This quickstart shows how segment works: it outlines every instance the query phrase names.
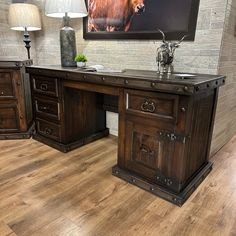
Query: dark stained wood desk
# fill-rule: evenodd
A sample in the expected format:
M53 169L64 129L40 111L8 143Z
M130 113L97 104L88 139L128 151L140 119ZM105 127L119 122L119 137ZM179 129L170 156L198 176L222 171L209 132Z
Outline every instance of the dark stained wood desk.
M182 75L159 76L155 71L127 70L122 73L102 73L86 72L73 68L62 68L58 66L31 66L26 68L30 75L34 116L36 131L34 138L61 151L66 152L97 139L106 136L109 132L106 126L106 116L103 106L103 94L114 95L118 97L119 125L118 150L118 161L117 166L113 167L113 174L127 181L167 200L179 206L183 204L186 200L212 169L212 164L208 161L216 107L219 87L225 83L225 76L194 74L193 78Z

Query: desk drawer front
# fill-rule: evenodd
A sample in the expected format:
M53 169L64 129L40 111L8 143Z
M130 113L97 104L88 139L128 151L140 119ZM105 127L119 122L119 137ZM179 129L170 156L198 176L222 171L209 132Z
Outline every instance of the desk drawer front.
M11 97L15 97L15 93L13 83L13 72L1 72L0 70L0 98L4 98L4 97L8 98Z
M60 126L43 120L38 119L37 118L36 123L37 132L42 135L55 140L60 142L61 140L61 130Z
M60 120L60 104L58 102L52 101L47 101L43 99L39 98L35 98L35 110L38 116L39 115L45 117L54 118L52 119Z
M144 116L147 118L157 118L175 122L177 121L177 115L179 100L179 96L177 95L166 94L156 93L151 93L142 92L131 90L126 90L126 110L128 113L132 113L136 115L139 115Z
M58 83L57 79L54 78L40 77L33 76L33 89L34 91L39 93L56 97L58 97Z

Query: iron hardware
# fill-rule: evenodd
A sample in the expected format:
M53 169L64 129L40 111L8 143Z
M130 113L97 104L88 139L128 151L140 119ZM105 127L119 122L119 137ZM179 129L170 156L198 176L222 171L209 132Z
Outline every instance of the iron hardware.
M154 113L154 112L156 109L154 102L147 100L145 100L143 104L141 106L141 110L145 112L147 112Z
M166 131L160 131L159 134L160 139L162 140L173 141L171 142L176 141L183 143L184 145L186 141L186 136L179 134L173 133Z

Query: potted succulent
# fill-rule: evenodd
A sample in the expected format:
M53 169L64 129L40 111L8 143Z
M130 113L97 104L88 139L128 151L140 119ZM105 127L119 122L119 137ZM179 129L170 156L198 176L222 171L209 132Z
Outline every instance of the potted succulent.
M76 63L77 61L77 65L80 69L81 68L86 66L86 62L88 61L86 56L83 54L78 54L75 58Z

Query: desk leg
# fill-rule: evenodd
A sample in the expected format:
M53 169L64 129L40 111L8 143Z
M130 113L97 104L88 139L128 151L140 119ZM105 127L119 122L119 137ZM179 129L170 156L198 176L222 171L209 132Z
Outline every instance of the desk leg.
M125 129L125 96L124 91L125 90L121 89L119 91L119 98L118 105L119 115L118 132L118 165L120 168L124 168L125 166Z

